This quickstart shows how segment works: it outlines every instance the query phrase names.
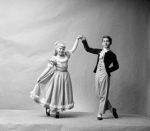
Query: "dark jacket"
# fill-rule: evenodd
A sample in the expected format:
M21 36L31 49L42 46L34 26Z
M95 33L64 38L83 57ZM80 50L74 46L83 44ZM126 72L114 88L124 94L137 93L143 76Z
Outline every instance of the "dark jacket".
M110 73L118 69L119 67L119 65L115 54L110 50L111 51L106 52L104 58L104 62L105 66L108 76L110 76ZM100 53L102 50L103 49L91 48L89 47L87 42L88 41L84 40L82 42L86 51L90 53L97 54L98 55L97 62L95 68L93 72L96 73L97 68L99 60ZM111 63L112 65L110 68Z

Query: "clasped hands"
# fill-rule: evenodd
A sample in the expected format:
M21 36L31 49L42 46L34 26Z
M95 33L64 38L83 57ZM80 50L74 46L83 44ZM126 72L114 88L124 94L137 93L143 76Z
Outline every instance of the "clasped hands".
M85 40L86 39L85 36L81 35L80 34L77 38L78 40L82 39L80 40Z
M79 39L83 40L86 40L85 36L81 35L80 34L77 38L77 40L81 40ZM40 76L37 80L38 84L41 80L41 77Z

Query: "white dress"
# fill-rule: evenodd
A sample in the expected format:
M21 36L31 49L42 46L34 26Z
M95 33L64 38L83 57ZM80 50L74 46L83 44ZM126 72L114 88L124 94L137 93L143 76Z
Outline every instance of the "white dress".
M48 72L39 83L36 84L30 96L34 101L40 104L46 108L51 108L49 109L53 112L62 111L67 109L71 109L74 107L73 94L72 85L70 75L68 71L67 72L68 65L68 61L71 55L71 51L67 51L64 58L59 58L53 55L51 59L49 59L49 62L47 66L52 65L56 68L55 69Z

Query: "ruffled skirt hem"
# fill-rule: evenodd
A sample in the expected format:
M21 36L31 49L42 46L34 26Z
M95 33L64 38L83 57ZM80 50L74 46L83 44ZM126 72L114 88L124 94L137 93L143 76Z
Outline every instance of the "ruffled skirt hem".
M31 98L37 103L46 108L50 109L52 113L53 112L58 112L56 111L62 112L63 111L72 109L74 106L74 102L70 103L66 105L55 105L45 102L47 101L43 98L41 98L38 96L33 94L33 92L29 93L31 94L30 97Z

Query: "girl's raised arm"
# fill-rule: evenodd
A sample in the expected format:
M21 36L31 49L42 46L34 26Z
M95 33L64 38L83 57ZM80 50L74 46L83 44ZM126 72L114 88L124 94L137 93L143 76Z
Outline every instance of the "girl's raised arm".
M69 51L72 53L76 50L79 42L79 39L82 39L82 35L79 35L76 39L74 44L71 50Z

